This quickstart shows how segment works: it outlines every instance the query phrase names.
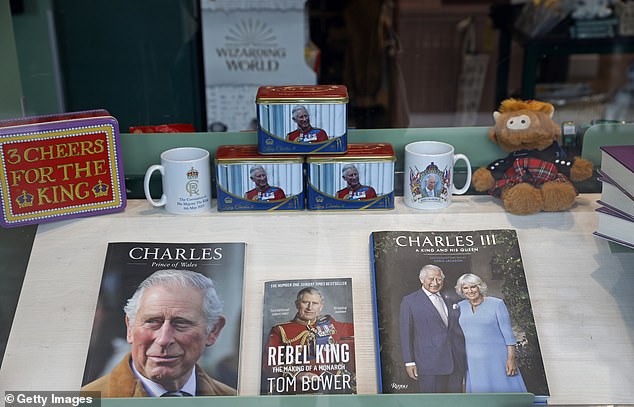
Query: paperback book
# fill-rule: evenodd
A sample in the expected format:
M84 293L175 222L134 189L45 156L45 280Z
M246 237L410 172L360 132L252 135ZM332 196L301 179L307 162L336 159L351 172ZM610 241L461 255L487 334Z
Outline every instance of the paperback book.
M549 392L536 329L517 236L515 230L480 230L441 232L390 231L372 232L370 240L377 343L379 393L459 392L488 393L528 392L536 395L536 402L545 402Z
M233 395L237 393L242 319L243 283L246 243L167 243L145 242L113 242L108 244L100 289L82 385L82 391L102 391L102 397L124 397L157 396L163 394L163 388L154 388L156 383L168 390L161 379L180 380L179 369L185 372L195 371L195 385L190 388L189 395ZM135 379L135 372L152 380L154 384L141 383Z
M314 394L356 394L355 346L354 335L352 290L352 280L348 278L328 278L326 279L284 280L265 282L264 293L263 346L262 359L261 394L266 395Z

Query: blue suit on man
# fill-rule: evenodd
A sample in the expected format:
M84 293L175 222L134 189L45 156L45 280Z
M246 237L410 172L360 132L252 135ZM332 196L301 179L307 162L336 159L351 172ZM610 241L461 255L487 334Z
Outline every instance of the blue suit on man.
M403 359L404 363L416 362L420 392L429 393L454 393L463 392L463 381L466 369L466 359L464 335L459 325L459 310L447 305L448 321L447 327L436 308L425 291L420 289L406 296L402 300L400 308L400 335Z

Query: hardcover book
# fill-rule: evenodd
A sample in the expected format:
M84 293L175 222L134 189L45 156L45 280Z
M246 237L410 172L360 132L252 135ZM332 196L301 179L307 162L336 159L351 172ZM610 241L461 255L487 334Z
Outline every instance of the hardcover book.
M619 211L614 210L608 207L601 207L595 210L599 214L599 219L597 229L594 233L594 235L632 249L634 249L634 217Z
M162 383L157 377L170 378L179 369L190 372L195 362L196 388L190 395L234 395L239 386L238 381L242 318L243 283L246 243L168 243L146 242L113 242L108 244L101 284L82 384L84 391L99 389L104 397L132 397L153 395L145 384L141 390L120 377L132 378L132 366L144 376Z
M597 202L600 204L608 207L613 210L620 212L627 216L634 217L634 196L626 191L607 176L598 177L602 184L601 199Z
M119 141L118 122L105 109L80 112L22 118L0 121L0 225L10 227L106 213L123 210L126 206L125 185Z
M601 146L601 162L600 175L606 175L624 190L634 195L634 143L633 145L613 146Z
M373 232L370 239L378 360L379 393L459 392L529 392L540 396L535 401L544 401L549 393L517 236L515 230L481 230L441 232L389 231Z
M262 361L261 394L268 395L313 394L356 394L355 346L354 335L352 290L352 281L349 277L305 280L285 280L266 282L264 296L263 344Z

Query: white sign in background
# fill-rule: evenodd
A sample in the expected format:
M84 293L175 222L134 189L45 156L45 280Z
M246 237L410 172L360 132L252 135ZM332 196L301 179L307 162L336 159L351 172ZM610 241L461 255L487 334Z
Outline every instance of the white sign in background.
M224 124L229 132L253 129L253 120L256 116L255 96L259 86L268 85L285 85L316 84L316 75L305 61L305 47L307 43L307 23L304 11L304 0L279 2L262 1L255 3L234 2L224 1L202 1L202 20L208 124L215 123Z

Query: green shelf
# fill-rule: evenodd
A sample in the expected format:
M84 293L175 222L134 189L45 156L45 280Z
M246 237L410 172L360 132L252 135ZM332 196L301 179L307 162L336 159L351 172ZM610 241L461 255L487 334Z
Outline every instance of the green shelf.
M501 393L495 394L418 394L396 395L340 395L268 396L208 397L156 399L152 398L102 399L102 407L143 407L147 407L165 404L175 407L181 404L188 407L207 406L211 404L218 407L326 407L334 406L359 407L399 407L403 406L430 407L444 406L461 407L509 407L532 406L534 402L534 396L529 393Z

